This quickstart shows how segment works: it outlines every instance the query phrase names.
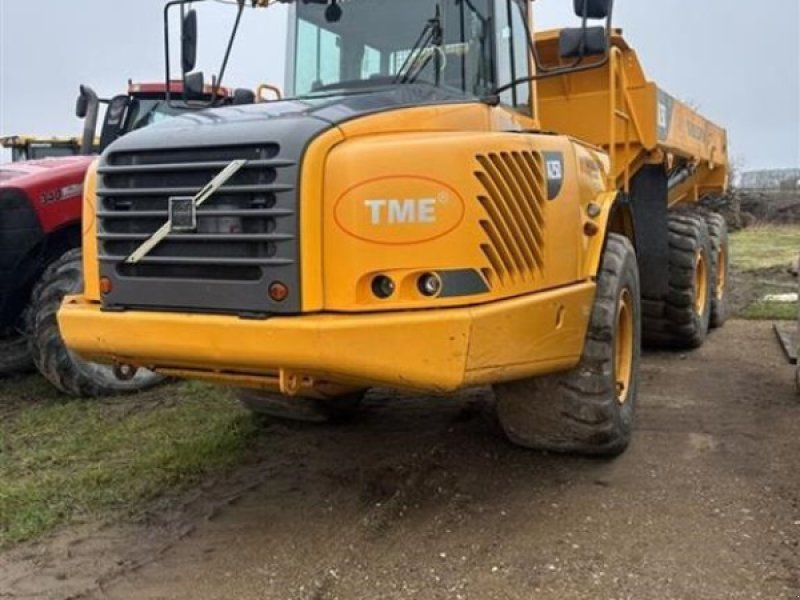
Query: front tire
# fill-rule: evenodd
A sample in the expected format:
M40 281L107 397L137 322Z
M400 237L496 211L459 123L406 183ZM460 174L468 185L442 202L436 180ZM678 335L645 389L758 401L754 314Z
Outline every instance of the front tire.
M163 382L165 378L150 371L140 370L130 381L122 381L116 377L111 367L86 361L67 348L61 336L57 320L57 313L65 296L81 293L83 286L82 262L80 248L66 253L47 268L34 289L29 316L29 345L34 362L42 375L61 391L72 396L85 398L123 394L143 391Z
M597 282L597 290L581 363L572 371L495 386L498 418L508 438L514 443L528 448L563 453L611 457L620 456L627 448L631 440L638 387L641 338L641 319L639 275L635 251L629 240L622 236L610 233Z

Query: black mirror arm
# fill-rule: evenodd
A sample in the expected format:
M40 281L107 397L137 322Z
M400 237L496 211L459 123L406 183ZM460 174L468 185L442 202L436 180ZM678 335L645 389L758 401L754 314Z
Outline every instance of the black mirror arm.
M610 4L610 9L606 20L607 42L608 49L604 57L601 61L587 65L581 65L586 58L585 51L585 44L579 57L570 65L554 67L548 67L543 64L537 50L526 11L524 22L529 53L533 57L536 68L536 74L531 76L518 79L495 89L489 97L491 99L503 92L522 84L553 77L595 69L603 67L610 62L610 57L613 15L613 0ZM586 3L582 20L584 32L588 27L588 4Z
M171 78L171 69L170 42L169 35L170 31L169 24L170 9L176 5L182 5L181 0L174 0L167 3L163 9L164 27L165 62L165 98L168 106L173 106Z
M245 6L245 0L238 0L237 16L234 25L228 44L218 78L216 78L212 92L212 101L215 105L218 101L219 93L229 60L242 18Z

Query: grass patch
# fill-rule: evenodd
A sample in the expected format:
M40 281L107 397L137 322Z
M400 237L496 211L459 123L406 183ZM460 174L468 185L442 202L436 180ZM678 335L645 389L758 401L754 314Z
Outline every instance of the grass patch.
M745 271L760 270L783 267L788 267L791 263L800 253L800 226L758 226L734 233L731 237L731 245L732 263L736 269Z
M11 415L0 420L0 548L34 538L58 526L115 509L132 509L166 492L184 487L203 475L231 464L241 457L255 431L255 426L249 414L224 392L212 387L191 383L178 384L130 399L98 401L62 401L38 377L14 382L0 382L0 412Z
M750 320L789 321L797 320L798 316L798 307L796 303L782 303L759 301L748 307L741 315L742 318Z

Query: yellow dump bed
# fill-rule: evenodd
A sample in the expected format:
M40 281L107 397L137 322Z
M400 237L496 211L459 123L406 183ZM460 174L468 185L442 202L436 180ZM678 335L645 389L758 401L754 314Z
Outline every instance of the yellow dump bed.
M664 164L670 175L670 206L685 202L695 202L703 197L724 192L728 178L728 151L726 131L698 114L686 104L677 100L647 79L635 52L624 39L620 31L613 33L610 59L604 67L540 80L538 87L540 113L539 118L543 128L566 134L604 148L611 155L614 183L625 190L633 176L643 164ZM549 65L558 64L558 31L548 31L537 36L536 43L543 61Z

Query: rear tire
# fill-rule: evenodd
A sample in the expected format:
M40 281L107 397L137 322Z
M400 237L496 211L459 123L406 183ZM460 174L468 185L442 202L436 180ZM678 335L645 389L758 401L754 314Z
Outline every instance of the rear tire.
M80 248L68 252L51 264L45 271L34 289L29 316L29 345L34 362L41 373L57 388L68 395L84 398L132 393L148 389L163 382L164 377L147 370L141 370L129 381L118 380L111 367L86 361L67 348L60 334L57 318L57 313L65 296L80 293L83 288L82 261Z
M730 283L729 270L729 237L727 223L722 215L715 213L708 213L705 218L708 228L712 247L713 283L713 291L710 320L710 328L721 328L729 317L729 287Z
M358 412L364 399L365 392L357 392L336 397L323 399L311 398L298 396L290 397L277 393L246 389L237 389L236 394L241 403L250 411L260 416L286 421L296 421L310 423L332 423L350 421Z
M626 450L631 440L638 387L641 337L640 296L639 272L634 248L627 238L610 233L598 278L596 295L581 363L573 371L495 386L498 418L507 436L513 443L532 449L595 456L616 457Z
M646 345L682 349L692 349L700 347L704 342L709 332L714 285L713 252L708 227L703 217L693 214L678 213L669 216L669 290L664 300L643 300L643 337Z

